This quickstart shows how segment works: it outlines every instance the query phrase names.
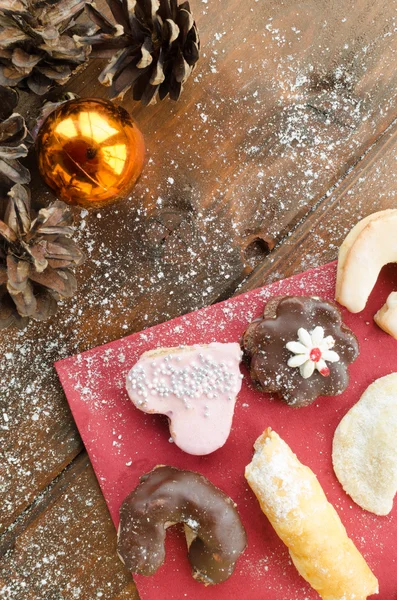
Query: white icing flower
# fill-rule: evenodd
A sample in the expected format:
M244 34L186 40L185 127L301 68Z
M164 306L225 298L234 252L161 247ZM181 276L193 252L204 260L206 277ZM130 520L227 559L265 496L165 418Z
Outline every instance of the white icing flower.
M299 341L291 341L286 344L286 348L295 354L287 362L289 367L299 367L301 376L305 379L310 378L316 369L322 376L329 376L330 371L325 361L336 362L340 360L339 356L336 352L331 350L335 343L334 337L330 336L324 337L324 330L321 326L317 326L310 334L305 328L298 329L298 337Z

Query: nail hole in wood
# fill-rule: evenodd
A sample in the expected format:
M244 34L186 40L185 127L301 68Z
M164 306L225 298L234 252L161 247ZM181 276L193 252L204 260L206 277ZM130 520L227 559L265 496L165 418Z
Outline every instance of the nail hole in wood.
M259 234L252 234L246 238L244 247L242 249L242 254L243 260L247 267L252 270L266 257L274 246L274 242L266 237Z

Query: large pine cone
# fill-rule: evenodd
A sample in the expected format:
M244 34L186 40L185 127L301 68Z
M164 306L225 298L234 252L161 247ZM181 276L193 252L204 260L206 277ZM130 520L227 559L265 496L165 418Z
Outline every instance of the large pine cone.
M28 169L21 165L18 159L27 155L28 151L28 146L32 141L23 117L17 113L13 112L18 102L18 93L13 89L0 86L0 187L4 187L8 191L13 183L17 183L24 184L30 182L30 174Z
M74 38L81 44L88 44L92 46L92 56L112 58L99 77L99 82L111 87L111 98L122 97L128 89L133 88L133 98L145 105L154 100L157 93L160 100L164 99L169 93L171 99L178 100L184 83L190 75L199 58L200 41L196 25L191 13L189 2L185 1L178 5L178 0L106 0L118 25L114 25L92 5L87 5L87 10L92 20L99 28L92 36Z
M12 0L0 0L0 84L5 86L26 88L39 95L46 93L53 84L65 84L78 67L86 62L91 48L78 46L72 36L76 34L88 34L90 30L76 24L76 20L84 8L87 0Z
M4 221L0 221L0 330L12 324L19 326L25 326L29 317L38 320L43 320L54 314L57 308L57 300L70 297L75 293L77 286L71 267L80 265L85 257L71 238L74 231L70 209L62 201L56 201L47 208L42 208L35 217L30 210L30 195L27 189L16 183L9 193L9 201L5 212Z

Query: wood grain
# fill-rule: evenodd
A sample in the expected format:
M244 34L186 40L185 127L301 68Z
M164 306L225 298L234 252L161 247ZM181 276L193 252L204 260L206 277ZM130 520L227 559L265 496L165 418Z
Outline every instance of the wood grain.
M354 2L307 0L300 2L253 1L215 0L210 3L191 1L202 37L203 56L178 105L166 102L144 109L126 97L123 105L130 110L144 134L147 146L147 163L140 182L126 200L102 211L75 211L79 240L89 259L78 272L79 294L61 306L58 315L46 324L31 324L25 332L3 331L0 342L0 531L6 531L0 545L6 553L0 563L11 600L73 598L65 580L76 581L76 598L96 598L88 592L96 581L105 598L123 599L131 595L131 582L114 555L114 533L90 468L78 470L87 458L76 458L83 448L52 366L55 360L154 324L231 295L255 265L260 265L241 289L248 289L334 258L346 231L363 215L396 204L395 127L380 137L397 116L396 29L395 2L360 0ZM67 87L83 96L107 97L96 80L102 64L94 62ZM32 155L32 193L38 207L54 199L38 177ZM20 109L34 122L40 100L24 97ZM95 505L95 532L90 528L89 514L83 511L84 493ZM65 553L50 564L41 561L51 547ZM68 507L73 523L65 529L58 506ZM89 561L88 544L93 556L102 557L106 570ZM45 573L52 587L39 587ZM51 487L51 482L71 463L71 467ZM45 496L28 509L41 491ZM72 473L82 486L78 493ZM34 568L34 552L40 566Z
M114 529L86 453L84 451L50 489L19 519L14 530L8 533L2 541L3 556L0 567L0 595L1 599L58 600L77 598L83 600L138 599L131 577L116 555L116 538Z
M339 247L350 230L359 220L374 212L391 208L397 208L397 173L396 169L397 151L397 122L395 122L347 176L340 181L333 191L321 200L302 224L295 228L286 239L281 242L272 253L239 288L235 293L241 293L278 279L284 278L325 263L337 259Z

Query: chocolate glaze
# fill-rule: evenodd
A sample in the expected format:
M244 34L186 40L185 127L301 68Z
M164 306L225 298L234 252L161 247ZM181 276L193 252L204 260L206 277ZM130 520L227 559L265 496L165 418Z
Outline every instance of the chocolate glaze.
M319 396L337 395L343 392L349 383L348 364L354 361L359 353L358 341L354 334L343 324L341 313L336 305L329 301L317 298L302 296L275 297L266 304L263 318L255 321L249 325L244 334L242 344L253 382L264 392L277 393L283 401L294 406L304 406L310 404ZM299 369L289 367L287 363L292 353L285 347L288 342L296 340L298 329L302 327L310 332L317 326L323 327L326 336L331 335L335 341L334 350L339 354L340 360L329 365L330 375L326 378L317 371L307 380L300 375Z
M226 580L233 572L237 559L247 546L246 534L233 501L203 476L196 472L184 471L168 466L160 466L141 477L140 483L124 501L120 509L120 524L118 540L118 552L125 565L133 572L148 576L154 574L165 560L165 550L164 546L167 526L177 523L183 523L191 529L195 537L190 545L188 554L195 578L206 584L215 584Z

